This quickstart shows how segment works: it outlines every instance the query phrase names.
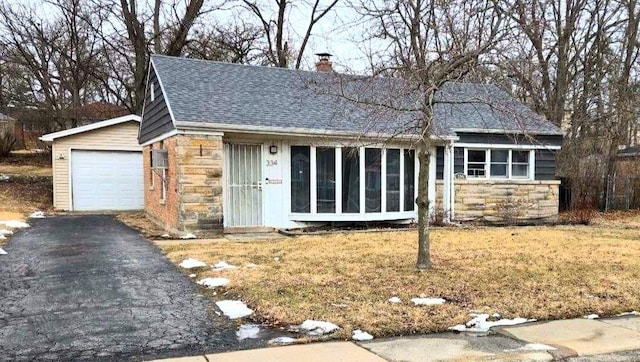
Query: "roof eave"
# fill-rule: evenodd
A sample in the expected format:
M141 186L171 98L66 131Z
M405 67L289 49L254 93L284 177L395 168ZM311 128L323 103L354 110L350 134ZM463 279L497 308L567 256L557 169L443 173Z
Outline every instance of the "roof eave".
M345 131L337 131L303 128L248 125L232 125L223 123L205 122L186 122L183 121L174 123L178 129L193 131L210 131L259 134L263 135L308 137L317 136L333 137L347 139L355 139L359 138L372 139L391 139L409 141L415 141L420 138L416 135L396 135L385 133L376 133L372 132L364 133L357 133ZM430 139L449 141L454 141L460 138L456 136L446 135L432 135Z
M141 122L141 117L137 115L127 115L102 121L93 123L83 126L73 128L57 132L46 134L40 137L39 136L39 140L46 142L52 142L56 139L70 136L94 130L119 124L134 121Z

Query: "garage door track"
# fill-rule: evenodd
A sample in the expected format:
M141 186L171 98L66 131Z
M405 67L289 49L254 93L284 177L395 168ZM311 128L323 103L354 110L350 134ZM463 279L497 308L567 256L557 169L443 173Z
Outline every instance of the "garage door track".
M198 293L197 288L166 259L160 251L129 228L110 216L89 215L85 216L63 216L31 221L33 227L18 232L4 248L9 254L0 256L0 361L12 360L139 360L237 349L235 326L228 320L211 313L210 302Z

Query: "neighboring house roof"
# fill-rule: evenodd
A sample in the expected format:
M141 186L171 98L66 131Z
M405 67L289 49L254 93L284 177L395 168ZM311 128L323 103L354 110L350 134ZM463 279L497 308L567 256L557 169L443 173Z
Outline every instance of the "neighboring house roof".
M311 72L272 67L254 66L153 55L152 63L176 127L198 127L209 128L231 126L247 129L279 129L283 132L298 130L321 133L372 134L393 134L416 135L420 128L420 113L416 111L422 96L410 88L405 81L395 78L346 76L335 73ZM483 84L449 83L439 91L434 108L434 135L442 137L454 137L459 129L469 132L494 132L501 129L504 133L563 134L558 128L495 86Z
M47 134L40 137L39 139L46 142L52 142L56 139L70 136L94 130L119 124L133 121L137 122L141 122L141 117L137 115L128 115L119 117L97 122L82 126L73 128L66 130Z

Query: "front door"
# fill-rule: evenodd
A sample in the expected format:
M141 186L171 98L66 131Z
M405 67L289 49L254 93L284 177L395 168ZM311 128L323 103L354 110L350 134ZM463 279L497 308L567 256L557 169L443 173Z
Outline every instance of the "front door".
M226 158L226 199L225 222L227 227L252 227L263 226L262 217L262 145L240 144L235 144L225 143L226 150L225 154Z

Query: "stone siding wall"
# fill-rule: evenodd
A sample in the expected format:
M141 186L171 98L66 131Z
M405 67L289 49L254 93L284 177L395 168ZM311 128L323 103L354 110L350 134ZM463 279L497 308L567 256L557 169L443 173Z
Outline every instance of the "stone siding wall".
M177 135L164 140L164 146L168 151L169 166L167 171L168 187L166 200L161 200L161 178L156 175L154 181L154 186L150 186L150 146L144 147L145 197L145 211L150 218L170 230L189 232L220 232L223 227L223 200L222 196L223 184L223 142L221 136L199 135ZM152 144L154 148L160 148L160 142Z
M516 219L552 219L557 217L558 211L560 181L498 180L467 180L454 180L455 199L454 212L456 221L465 221L483 219L489 221L494 221ZM436 207L442 207L442 192L443 186L442 181L438 181L436 187Z

